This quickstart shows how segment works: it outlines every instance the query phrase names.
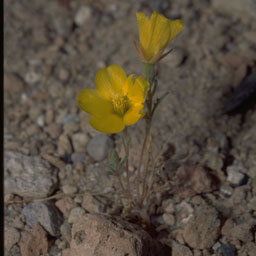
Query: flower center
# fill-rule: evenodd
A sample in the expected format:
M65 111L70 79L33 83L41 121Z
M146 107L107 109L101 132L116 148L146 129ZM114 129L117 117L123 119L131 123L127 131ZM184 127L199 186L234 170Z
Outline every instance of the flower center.
M122 116L129 110L130 106L130 102L127 96L121 96L119 95L112 98L112 103L114 111L117 115Z

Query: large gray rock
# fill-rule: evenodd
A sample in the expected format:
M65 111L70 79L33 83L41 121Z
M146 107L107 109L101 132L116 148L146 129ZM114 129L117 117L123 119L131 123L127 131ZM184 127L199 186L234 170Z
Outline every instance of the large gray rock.
M74 256L72 255L81 256L106 256L104 255L113 256L122 256L126 255L133 256L157 256L171 255L171 252L165 247L158 242L152 239L149 234L137 226L122 220L110 216L95 214L86 214L73 224L72 231L72 239L70 244L70 248L63 252L63 256Z
M56 188L58 183L57 174L57 170L50 166L49 163L39 157L35 156L27 156L17 152L7 151L4 155L4 167L5 177L4 186L6 194L16 194L25 197L40 198L45 197L51 195Z
M49 202L35 202L27 205L23 208L22 212L26 219L26 223L31 227L37 224L38 223L47 231L53 236L58 236L60 233L60 226L62 225L63 221L63 217L59 210L57 209L53 203Z

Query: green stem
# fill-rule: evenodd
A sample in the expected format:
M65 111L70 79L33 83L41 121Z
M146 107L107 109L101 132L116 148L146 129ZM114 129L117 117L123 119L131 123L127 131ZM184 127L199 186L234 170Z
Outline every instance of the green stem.
M154 75L154 71L155 65L153 64L145 63L144 66L144 72L143 72L145 77L147 78L150 83L152 82Z
M149 154L149 149L151 133L151 125L153 113L153 105L152 107L154 93L155 89L154 79L155 73L155 68L154 64L145 64L144 67L144 74L145 78L149 81L150 87L147 94L146 105L147 109L146 110L146 114L145 118L146 124L145 131L145 135L142 147L139 161L138 170L139 179L138 190L140 185L140 181L142 181L142 192L141 194L139 190L138 192L139 196L140 196L139 200L139 204L142 205L144 200L143 199L145 192L145 186L147 178L148 172L147 170L144 170L145 174L143 175L142 167L143 161L144 159L145 161L145 168L148 168Z
M125 166L126 175L127 191L131 200L132 200L132 196L130 183L130 179L129 162L129 148L130 144L129 140L129 136L127 128L125 128L123 133L122 140L125 152L126 157Z

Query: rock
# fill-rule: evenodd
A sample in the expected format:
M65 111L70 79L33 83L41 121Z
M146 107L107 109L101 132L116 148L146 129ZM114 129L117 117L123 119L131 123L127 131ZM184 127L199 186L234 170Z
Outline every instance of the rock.
M170 255L175 256L193 256L193 254L189 248L174 241L172 243L172 254Z
M74 199L75 202L79 204L81 204L83 200L83 196L81 195L76 195Z
M99 162L101 163L89 164L86 166L86 170L85 177L84 181L81 180L81 184L79 184L81 188L86 187L88 191L93 191L93 193L97 193L104 194L114 191L113 188L114 181L108 173L106 169L106 162Z
M51 124L54 122L55 114L55 113L53 109L49 108L49 110L48 108L45 114L46 124L50 125Z
M221 185L220 190L220 192L224 194L226 196L231 196L233 192L233 188L230 186L226 184L222 184L224 185Z
M217 211L213 208L207 205L201 205L195 208L194 215L189 221L186 225L183 230L183 236L186 243L191 247L197 249L204 249L211 248L214 244L219 236L220 228L220 220L218 219L218 215Z
M50 137L53 139L57 139L60 135L62 131L61 127L59 127L61 126L55 123L51 123L50 125L49 123L49 127L48 125L45 130L48 134L49 132Z
M249 201L248 205L249 209L254 210L252 211L256 211L256 196L255 196Z
M215 0L211 3L213 3L213 7L218 11L222 13L234 16L237 18L241 18L242 20L247 18L253 18L255 19L256 6L256 2L253 0L233 0L231 6L229 0Z
M60 135L58 142L58 150L57 148L58 153L60 156L71 155L71 154L73 150L72 151L72 146L70 142L69 137L65 134L61 134L63 135Z
M218 185L219 182L217 177L211 174L208 170L201 166L181 166L176 172L175 176L173 178L173 182L178 185L173 189L174 193L179 195L180 197L185 198L198 194L206 192L210 192L215 189Z
M44 127L45 123L45 120L44 115L39 115L41 116L38 116L36 121L39 127Z
M243 222L240 221L242 220L236 220L238 221L231 219L227 219L221 230L222 235L227 237L228 240L234 243L238 240L244 242L244 243L249 242L253 240L253 236L251 230L253 226L254 224L255 226L256 222L253 223L251 220L247 220L247 219Z
M27 72L25 75L25 80L27 83L32 85L40 81L41 77L39 74L31 70L32 71Z
M59 200L55 202L56 207L62 212L65 217L68 217L70 213L71 210L75 207L76 207L76 205L74 201L69 197L65 197L61 199L59 199Z
M20 256L21 255L20 248L18 245L15 245L9 250L8 254L5 255L12 256Z
M203 256L202 252L203 251L194 249L193 252L194 252L194 256Z
M168 199L164 201L163 200L162 207L164 211L164 212L169 213L174 213L175 209L173 201L174 200Z
M245 203L246 196L248 189L246 186L239 186L234 189L232 194L230 198L229 199L229 200L231 204L231 205L235 205L240 206L238 205L243 205L243 203Z
M71 225L67 222L65 222L61 225L60 230L61 234L64 239L66 239L66 241L70 242L71 240Z
M63 127L64 133L65 134L69 136L73 135L72 134L77 132L80 128L79 124L75 122L67 122L69 123L65 123Z
M106 207L92 195L87 193L83 196L82 206L84 209L90 213L104 213Z
M19 195L23 197L42 198L51 195L56 188L58 183L57 175L57 171L52 167L45 161L39 157L35 156L28 156L15 152L7 151L4 155L5 179L4 183L5 193L8 194L15 194Z
M72 135L72 141L73 147L75 152L85 152L86 150L86 145L88 141L88 136L86 134L82 133L77 133Z
M235 256L236 254L236 250L234 246L233 245L225 244L221 244L219 248L217 250L219 254L226 256Z
M73 208L70 212L68 219L68 223L73 223L77 221L85 214L85 210L83 208L79 207L74 207L76 208Z
M172 214L168 213L164 213L162 216L163 220L166 224L171 226L175 224L175 218Z
M239 251L237 255L246 256L255 256L256 249L256 245L255 242L249 242L244 245L243 246Z
M108 152L110 148L113 148L113 141L107 136L103 134L99 134L99 135L94 136L89 142L87 145L87 151L90 156L96 161L100 161L104 160L107 156Z
M68 81L69 77L69 73L68 70L62 68L62 69L59 70L58 77L61 81L65 82Z
M242 173L238 171L231 166L227 168L227 181L234 185L240 185L242 184L245 177L246 176Z
M50 202L35 202L27 205L23 208L22 212L26 219L26 223L30 226L32 226L38 223L42 225L43 228L47 231L53 236L58 236L59 234L59 229L61 225L63 222L63 218L61 214L54 204Z
M60 240L56 240L56 244L58 248L58 249L63 250L67 248L67 242L65 241Z
M184 201L181 202L181 203L176 206L176 211L175 213L177 220L178 223L185 224L193 217L193 214L194 210L190 204Z
M85 163L86 159L86 157L85 153L74 153L71 155L71 159L74 164L83 163Z
M4 233L4 247L6 252L8 252L13 246L19 242L20 238L20 234L18 230L16 228L10 227L5 226Z
M154 255L163 256L172 253L165 247L158 242L154 240L143 230L137 226L120 219L109 216L96 214L86 214L75 223L73 224L72 231L72 239L70 245L70 249L65 251L63 255L68 256L76 255L77 256L85 256L83 255L92 256L100 255L117 256L156 256Z
M215 252L221 247L221 243L220 242L216 242L212 247L212 248Z
M41 226L37 224L38 225L34 226L32 230L22 232L21 240L19 244L21 252L21 255L28 256L36 256L47 255L49 245L47 237L47 234Z
M24 84L22 80L17 77L16 75L8 73L6 74L5 72L4 77L4 91L8 92L9 93L18 93L22 92L24 88Z
M69 195L75 194L77 191L77 187L67 184L63 186L62 189L63 193Z
M91 17L92 13L91 8L87 6L81 6L75 15L74 21L77 26L81 26L85 24Z

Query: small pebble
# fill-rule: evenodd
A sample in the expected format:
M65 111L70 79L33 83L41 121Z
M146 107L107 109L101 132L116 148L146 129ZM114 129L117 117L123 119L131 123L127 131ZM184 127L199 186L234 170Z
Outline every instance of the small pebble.
M87 6L81 6L77 12L74 19L75 23L77 26L81 26L85 24L90 18L92 13L91 8Z
M106 158L109 151L109 149L113 147L113 141L107 136L103 134L100 134L95 136L88 142L87 147L87 151L90 156L96 161L101 161L105 159Z
M231 186L227 185L222 185L220 188L220 192L224 194L226 196L231 196L233 192L233 188Z
M175 218L172 214L166 213L165 212L162 216L164 221L167 225L171 225L171 226L175 224Z
M72 209L68 218L68 223L72 223L71 224L75 222L79 219L85 214L85 210L82 208L80 207L76 207Z
M248 207L253 210L256 211L256 196L254 196L249 202Z
M79 195L75 197L74 200L75 202L79 204L83 202L83 196Z
M64 222L61 226L60 228L60 232L63 238L64 238L69 242L71 239L71 226L68 222Z
M228 181L233 185L241 185L245 177L246 176L242 173L232 169L233 168L227 168L227 181Z
M55 242L55 243L59 249L63 250L63 249L67 248L67 242L63 240L57 239Z
M85 152L86 150L86 145L88 141L89 140L87 135L84 133L77 133L72 135L72 141L73 147L75 152Z
M213 246L212 248L215 252L216 251L220 248L221 244L220 242L216 242Z
M60 69L58 76L61 81L66 82L67 81L69 77L69 73L68 70L64 69Z
M44 116L42 115L40 115L37 119L37 123L39 127L43 127L45 124Z
M28 72L25 76L25 81L29 84L33 84L37 83L40 79L40 78L39 74L38 74L33 71Z
M163 210L167 213L174 213L175 210L173 202L171 199L168 199L164 201L163 204Z
M85 163L86 157L85 153L74 153L71 155L71 159L74 164L81 163Z
M63 193L66 194L75 194L77 191L77 187L67 184L68 185L64 185L62 188Z

